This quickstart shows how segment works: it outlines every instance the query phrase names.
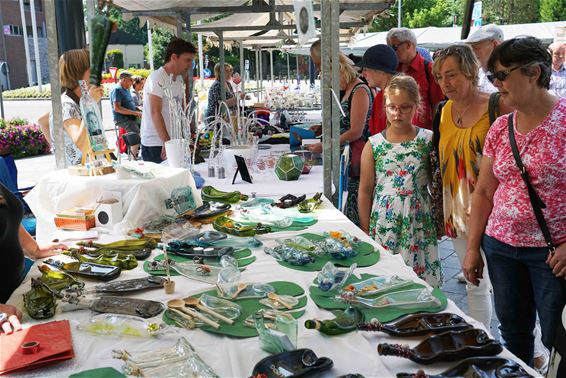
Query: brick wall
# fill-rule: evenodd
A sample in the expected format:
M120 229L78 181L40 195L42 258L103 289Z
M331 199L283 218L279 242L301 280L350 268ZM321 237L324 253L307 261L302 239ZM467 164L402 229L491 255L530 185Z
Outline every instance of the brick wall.
M4 46L1 46L2 42L2 38L0 38L0 60L4 60L8 62L10 70L10 83L12 89L22 87L28 86L24 40L22 35L8 35L4 34L5 49L6 55L4 57ZM2 13L2 21L5 26L10 25L22 26L19 0L0 0L0 13ZM47 53L47 38L38 38L42 74L43 82L48 82L49 78L48 72ZM36 20L36 24L38 28L45 28L45 22L43 0L35 0ZM30 53L30 60L35 61L33 38L33 34L28 34L28 42ZM31 15L28 8L25 10L26 20L26 26L31 27ZM36 76L33 72L32 79ZM4 33L1 29L0 33Z

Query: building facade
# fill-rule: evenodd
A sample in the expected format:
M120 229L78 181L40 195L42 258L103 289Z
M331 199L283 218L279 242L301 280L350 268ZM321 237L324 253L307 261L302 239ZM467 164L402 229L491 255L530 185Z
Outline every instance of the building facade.
M4 62L8 62L8 75L4 74L0 69L0 83L4 89L12 89L29 86L24 41L24 29L22 25L22 18L20 8L20 0L0 0L0 65ZM35 14L37 30L39 55L42 83L49 83L49 77L47 55L47 38L43 0L23 0L29 49L31 78L32 85L37 85L37 80L35 52L33 39L30 1L35 1Z

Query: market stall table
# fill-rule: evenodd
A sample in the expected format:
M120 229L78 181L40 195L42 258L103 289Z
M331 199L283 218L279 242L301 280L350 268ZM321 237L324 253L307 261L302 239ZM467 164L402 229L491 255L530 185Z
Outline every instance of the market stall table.
M186 337L200 356L220 377L246 377L250 375L255 364L269 354L260 350L258 338L237 339L211 334L199 329L193 330L178 329L179 334L168 334L155 338L138 338L95 336L75 329L76 323L88 321L95 313L86 310L71 312L58 312L53 320L68 319L73 323L72 329L76 357L72 360L39 370L21 373L26 376L67 376L72 373L95 368L110 366L120 370L124 362L112 358L112 349L125 349L129 351L149 351L172 346L180 336ZM440 363L424 367L406 359L379 356L376 350L377 344L382 342L407 344L414 346L424 339L415 337L402 339L378 333L352 332L344 335L329 337L312 330L305 329L303 324L306 319L328 319L333 317L331 312L319 309L309 297L306 307L306 314L299 319L298 348L310 348L320 357L330 357L334 362L334 367L321 376L333 377L350 373L358 373L368 377L392 377L399 372L414 372L423 368L428 373L438 373L457 363ZM355 269L357 274L366 273L386 275L393 274L422 283L411 269L405 265L401 257L390 254L374 242L326 200L317 212L318 222L305 231L271 233L258 236L265 246L274 247L277 239L294 236L303 232L318 233L335 230L345 231L370 243L380 252L380 261L371 267ZM290 281L298 284L307 291L317 273L291 270L281 266L261 248L252 250L257 259L242 272L242 282L270 282L279 280ZM211 285L179 276L173 278L176 283L176 292L167 296L163 289L146 291L131 296L135 298L151 299L164 302L213 288ZM8 303L23 309L22 295L30 289L30 278L40 274L34 265L22 285L14 292ZM451 300L445 311L460 315L477 328L482 328L481 324L465 315ZM120 280L145 276L141 263L135 270L122 272ZM509 351L503 350L501 356L517 360ZM24 325L37 323L24 314ZM149 321L161 322L161 315ZM150 259L162 252L155 250ZM527 369L534 376L538 376L533 370ZM95 283L87 282L88 288ZM211 225L204 228L211 229Z
M149 162L144 165L155 165L152 168L155 178L145 178L131 177L120 179L117 173L100 176L78 176L70 175L67 170L58 170L45 175L28 195L24 197L37 219L37 239L41 244L52 240L52 236L56 229L54 222L55 214L73 207L86 207L95 208L97 201L104 191L113 191L120 192L122 197L123 220L115 225L113 232L120 234L125 234L130 230L164 213L175 214L174 210L166 210L164 201L170 197L173 189L189 186L193 188L197 205L201 205L200 194L196 189L193 177L187 170L164 167Z

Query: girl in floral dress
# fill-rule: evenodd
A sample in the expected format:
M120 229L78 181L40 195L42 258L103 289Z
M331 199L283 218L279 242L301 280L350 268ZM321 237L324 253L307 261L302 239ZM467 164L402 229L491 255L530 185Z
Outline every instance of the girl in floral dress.
M361 228L390 252L401 255L407 265L412 267L416 274L434 287L441 287L443 279L441 263L438 256L436 227L432 215L431 197L428 190L431 183L431 175L430 155L432 148L432 132L412 125L412 120L420 102L418 86L414 79L405 75L399 75L394 77L384 91L385 108L388 126L386 130L371 137L364 148L362 155L361 174L358 203Z

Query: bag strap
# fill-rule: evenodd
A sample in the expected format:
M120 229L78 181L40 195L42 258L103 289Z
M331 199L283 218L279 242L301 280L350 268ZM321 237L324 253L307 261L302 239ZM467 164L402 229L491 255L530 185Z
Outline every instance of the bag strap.
M361 83L357 83L352 89L349 95L348 100L348 108L350 112L351 110L351 104L352 98L354 94L358 87L363 87L367 89L366 92L367 92L370 99L370 103L373 98L371 91L367 85L366 83L362 82Z
M515 162L520 171L520 174L527 187L529 197L534 213L545 240L549 249L549 253L553 255L555 251L555 247L552 240L549 230L542 211L546 206L540 197L539 197L530 181L528 173L522 162L515 138L513 123L513 113L508 114L508 127L510 144Z
M426 60L424 60L424 69L427 82L427 90L429 103L431 110L434 110L433 103L432 104L431 85L430 74L429 69L429 65L430 63Z
M491 126L500 114L499 109L499 105L500 93L498 92L494 92L489 96L488 109L489 122Z

